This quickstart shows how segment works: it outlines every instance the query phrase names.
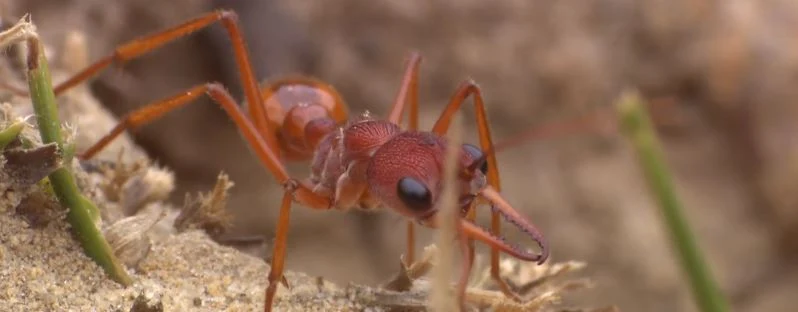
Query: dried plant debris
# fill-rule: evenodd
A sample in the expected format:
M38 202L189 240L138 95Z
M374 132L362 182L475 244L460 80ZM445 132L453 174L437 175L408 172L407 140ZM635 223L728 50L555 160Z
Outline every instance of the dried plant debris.
M166 216L166 210L162 206L154 205L155 208L149 211L119 220L104 230L104 234L115 254L128 268L137 268L140 261L145 258L150 251L152 243L151 238L147 235L158 222Z
M175 187L174 182L174 176L170 170L152 165L148 160L144 159L129 163L123 162L124 149L120 149L120 153L116 162L102 161L85 161L80 165L89 172L101 174L99 186L107 200L119 203L122 216L134 216L140 209L150 203L166 200Z
M106 203L101 212L103 220L110 226L104 227L103 231L116 256L130 268L138 268L138 264L147 257L154 241L168 238L175 231L167 221L179 212L164 202L175 188L173 172L153 165L146 159L129 162L123 162L124 151L120 150L117 161L97 160L83 161L79 166L85 170Z
M42 146L28 149L22 148L7 148L3 151L2 155L5 160L3 168L10 182L10 187L17 189L30 186L40 181L46 177L61 166L61 157L56 144L52 143Z
M0 150L0 168L4 173L3 179L6 183L5 188L9 188L19 190L27 188L40 181L62 165L62 155L55 144L41 145L32 132L34 127L28 124L26 119L22 119L12 122L10 107L7 103L3 103L0 107L2 114L0 121L0 135L2 139Z
M123 211L126 215L130 215L134 214L150 203L159 202L167 199L169 195L174 189L174 177L171 172L162 168L152 166L148 166L143 170L133 176L124 183L120 192L120 203Z
M584 278L567 278L570 274L580 271L586 266L584 263L572 261L561 263L548 263L541 265L529 262L522 262L515 259L504 259L500 266L501 275L514 289L525 302L518 303L508 299L499 291L490 275L490 268L486 266L478 277L469 292L469 301L483 307L487 306L492 308L496 311L558 311L558 306L562 295L577 290L588 288L593 286L589 280Z
M114 162L103 160L92 160L81 161L81 166L88 172L101 174L103 178L98 187L105 193L107 199L118 202L120 200L123 186L130 178L146 169L147 161L134 162L129 164L123 162L118 159ZM118 157L121 158L121 151Z
M174 223L175 229L180 232L190 229L202 229L212 237L216 238L225 233L231 224L231 216L226 209L226 204L228 195L228 191L234 184L225 173L220 173L213 190L205 194L200 194L194 199L187 193L184 206Z
M525 302L518 303L512 300L499 291L490 275L490 266L480 264L482 259L478 256L474 264L478 273L472 276L466 295L466 303L479 311L486 310L503 312L530 311L613 311L614 307L597 309L571 308L567 309L560 306L561 297L567 293L594 286L589 280L584 278L573 278L568 276L584 269L585 263L573 261L558 263L548 263L543 265L506 258L500 265L501 274ZM388 295L379 297L391 306L412 310L424 307L431 284L426 274L431 268L439 263L437 248L434 244L426 247L421 260L409 267L402 262L399 274L381 287L387 290L398 291L396 295ZM454 286L450 290L452 296L456 296Z
M437 258L437 246L432 245L425 247L421 259L411 265L407 265L403 255L400 261L400 270L395 277L381 285L381 288L394 291L407 291L411 289L414 281L426 275L430 271L433 266L432 260Z
M583 270L586 264L581 262L573 261L543 265L537 265L530 263L515 261L512 259L505 259L500 263L500 268L506 282L517 292L522 296L534 296L536 291L538 293L545 291L551 290L550 287L555 286L557 282L565 278L565 276L571 273ZM493 288L491 276L486 268L482 275L482 283L474 286L485 289L498 290ZM575 282L586 287L590 286L590 283L584 280L570 280L566 283L571 283Z
M26 119L21 119L9 124L12 119L8 104L3 102L0 106L0 128L4 134L3 147L0 151L0 205L0 211L13 211L27 220L32 227L44 226L50 221L63 215L63 211L55 200L46 177L62 164L61 156L55 144L41 145L32 135L33 127L28 126ZM9 134L9 130L14 133Z

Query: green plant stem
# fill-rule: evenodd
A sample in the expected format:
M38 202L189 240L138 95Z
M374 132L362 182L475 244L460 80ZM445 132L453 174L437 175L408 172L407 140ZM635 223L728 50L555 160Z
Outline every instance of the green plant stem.
M17 122L10 125L6 128L0 131L0 152L10 143L17 138L25 126L24 122Z
M133 282L123 267L115 257L112 250L95 223L99 215L97 207L80 193L70 169L68 162L49 176L52 187L60 203L69 209L67 217L84 249L87 255L100 265L112 279L126 286ZM47 61L43 53L43 48L37 38L28 38L28 78L29 88L42 140L45 144L55 142L62 153L66 151L61 133L61 129Z
M657 200L673 243L678 253L683 270L688 275L694 298L701 311L708 312L719 312L728 311L728 303L712 277L710 270L706 264L683 213L684 208L676 194L670 173L665 163L663 152L648 115L638 95L632 92L623 94L617 108L619 112L622 129L631 141L636 151L649 186Z

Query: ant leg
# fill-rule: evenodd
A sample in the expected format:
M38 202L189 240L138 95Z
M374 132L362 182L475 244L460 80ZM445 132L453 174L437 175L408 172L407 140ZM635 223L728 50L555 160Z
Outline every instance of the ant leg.
M480 89L476 83L471 80L461 83L456 92L432 128L432 132L439 135L443 135L448 131L453 115L457 112L468 97L473 94L476 116L478 124L479 139L481 147L487 155L488 170L487 175L488 183L500 192L500 180L497 162L495 155L492 151L493 147L487 115ZM498 249L491 248L491 276L497 283L502 292L515 300L520 301L520 299L510 288L500 275L499 265L500 255ZM500 216L498 212L493 211L491 215L491 232L497 234L501 232ZM474 251L473 240L468 239L468 243L469 251L468 263L472 262L474 257ZM468 220L475 220L476 214L476 209L470 209L467 216ZM467 279L461 282L467 282Z
M412 52L409 57L401 85L391 110L389 114L388 121L397 124L401 123L403 115L404 108L409 100L409 108L408 112L409 116L408 129L414 131L418 129L418 79L419 65L421 61L421 55L417 52ZM413 265L415 256L415 234L414 227L415 225L413 221L407 221L407 250L405 256L406 265Z
M22 89L3 81L0 81L0 89L5 90L12 94L17 96L26 97L29 95L28 90Z
M287 242L287 238L290 220L289 220L292 201L290 192L286 191L283 196L279 214L270 267L270 271L268 275L268 285L265 292L264 311L269 312L271 311L278 284L276 283L279 281L288 289L288 283L283 275Z
M268 146L277 151L278 143L274 133L269 130L268 121L256 80L251 64L244 39L238 23L238 16L235 12L227 10L218 10L204 15L163 31L130 41L117 47L113 53L100 59L70 78L54 87L54 93L57 95L94 76L104 69L114 63L121 64L157 49L173 41L210 26L219 20L225 28L234 48L234 53L248 106L249 115Z
M396 96L396 98L388 117L388 121L397 124L401 123L404 109L404 108L409 98L410 101L410 121L409 128L417 128L418 118L418 75L420 62L422 57L418 52L412 52L409 57L403 77L400 88Z
M140 127L157 119L169 112L188 104L204 94L208 95L213 101L222 107L235 124L262 164L266 167L279 183L286 187L297 182L289 176L285 167L277 156L277 152L268 145L247 116L236 103L227 90L219 83L207 83L192 88L175 96L147 105L125 115L117 126L80 156L81 159L88 159L94 156L115 138L125 131ZM325 197L314 194L310 188L303 184L299 184L292 193L296 201L311 208L324 209L329 209L329 199Z
M263 163L281 184L289 180L288 173L277 156L277 152L269 146L246 115L239 107L225 88L220 83L206 83L195 87L171 97L152 103L126 114L114 128L80 156L81 159L88 159L94 156L121 133L147 124L178 108L190 103L203 95L207 95L223 108L236 125L246 140Z
M300 184L298 181L292 179L284 185L285 191L281 203L273 249L269 275L268 276L268 285L265 292L264 312L271 312L274 299L277 291L278 281L288 288L288 282L283 274L287 247L287 242L290 220L290 215L292 202L292 198L299 203L317 209L329 209L331 205L328 198L312 193L303 196L303 192L309 192L310 189ZM317 197L313 200L327 201L320 204L312 204L309 197Z
M617 126L614 119L614 112L608 111L597 111L576 118L539 125L518 133L495 144L492 152L495 154L506 148L514 146L526 141L538 140L556 137L563 137L572 135L597 134L610 132L615 134Z
M277 233L273 252L271 268L269 275L269 285L266 291L265 311L270 311L277 285L278 280L287 286L287 281L283 278L284 262L289 220L289 216L292 199L305 206L316 209L329 209L330 205L329 198L315 194L310 188L289 177L287 171L276 155L275 151L271 150L260 135L257 130L222 85L215 83L210 83L197 86L176 96L143 107L126 115L118 125L80 157L84 159L92 157L112 140L124 131L139 127L160 117L168 112L187 104L205 93L221 106L235 123L247 142L262 162L285 189L277 225Z

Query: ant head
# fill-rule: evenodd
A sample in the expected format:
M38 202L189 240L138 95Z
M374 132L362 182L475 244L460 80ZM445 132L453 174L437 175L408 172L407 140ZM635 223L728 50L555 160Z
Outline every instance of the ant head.
M431 133L417 132L404 132L395 136L372 155L366 174L370 194L381 200L384 205L403 215L429 227L437 227L438 202L443 189L446 140ZM520 259L542 263L548 256L548 249L542 236L529 221L511 207L494 188L487 184L486 172L491 169L486 166L486 159L489 152L483 151L472 144L462 144L461 149L456 187L459 192L459 204L461 209L460 228L467 237L480 241ZM492 211L500 214L513 226L518 228L538 243L541 248L541 254L532 253L523 248L510 244L505 240L464 217L475 204L483 201L491 206Z
M384 144L371 156L367 176L370 192L374 196L381 199L385 205L405 216L423 223L423 220L435 214L438 197L443 188L443 167L447 143L445 139L431 133L421 132L404 132L395 136L388 142ZM486 185L486 179L481 169L486 169L482 164L483 153L475 145L465 144L461 146L459 166L458 185L463 203L463 207L469 207L468 203L475 197L477 192Z
M465 215L470 207L472 202L479 192L482 189L487 185L485 176L488 170L486 158L481 149L471 144L463 144L458 178L460 186L460 204L463 215ZM442 181L438 181L433 185L429 185L422 180L422 178L409 175L400 178L396 185L396 194L408 211L412 212L417 219L422 223L437 212L435 200L442 187Z

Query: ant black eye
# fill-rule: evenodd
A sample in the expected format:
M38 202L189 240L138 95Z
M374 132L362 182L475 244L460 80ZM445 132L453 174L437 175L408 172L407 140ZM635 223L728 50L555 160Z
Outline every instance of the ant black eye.
M432 200L430 191L419 181L410 177L403 177L397 184L397 193L400 199L407 207L415 211L424 211L430 209L432 206Z
M483 174L487 174L488 168L488 164L486 160L482 160L482 165L480 166L480 170Z
M482 162L479 169L484 174L486 174L488 170L488 165L486 159L483 159L484 154L483 154L482 150L474 145L466 143L462 145L467 154L468 153L473 160Z

